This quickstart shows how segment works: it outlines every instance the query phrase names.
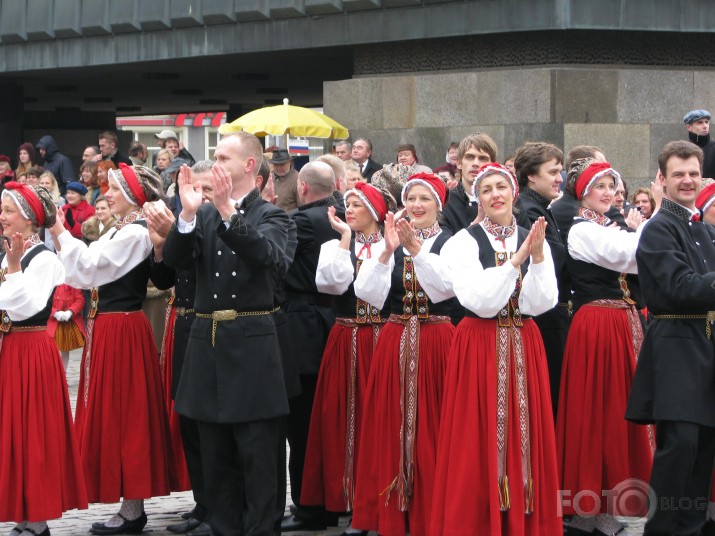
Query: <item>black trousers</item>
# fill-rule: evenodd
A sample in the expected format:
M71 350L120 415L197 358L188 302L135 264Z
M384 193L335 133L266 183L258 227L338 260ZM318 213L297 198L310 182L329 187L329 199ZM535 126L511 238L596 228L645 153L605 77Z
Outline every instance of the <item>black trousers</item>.
M300 376L302 393L289 399L290 414L288 418L287 437L290 448L290 455L288 467L291 485L291 496L295 505L301 506L300 500L304 465L312 408L316 390L318 375L301 375Z
M280 526L285 514L287 489L286 458L287 454L286 449L286 440L287 418L281 416L279 424L280 429L278 434L277 457L277 482L276 511L274 528L275 534L280 534Z
M277 454L280 431L280 418L242 423L222 424L199 421L198 426L200 435L205 494L207 501L212 532L214 536L273 536L277 499Z
M705 522L710 493L710 487L715 461L715 429L688 422L658 421L656 429L656 447L650 485L657 498L655 512L645 526L644 536L682 536L697 535Z
M200 521L205 521L207 518L207 503L205 495L199 431L197 421L184 416L180 416L180 428L185 458L193 495L196 505L194 509L194 517Z
M557 418L563 360L570 321L568 310L564 307L558 306L534 319L541 332L546 355L550 382L550 392L555 423Z

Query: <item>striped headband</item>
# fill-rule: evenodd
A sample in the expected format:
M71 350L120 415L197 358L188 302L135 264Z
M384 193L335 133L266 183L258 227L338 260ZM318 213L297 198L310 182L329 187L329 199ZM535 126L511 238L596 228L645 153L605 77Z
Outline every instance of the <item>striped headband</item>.
M42 203L37 195L31 188L24 184L18 183L13 180L5 184L5 189L2 193L2 196L10 196L15 202L24 218L30 220L39 227L43 227L45 220L45 212Z
M576 198L580 200L589 194L592 187L599 179L605 176L612 176L614 179L614 189L617 189L621 181L620 175L616 170L612 168L610 163L606 162L593 162L579 175L574 184L574 191Z
M517 198L519 191L517 180L509 169L497 162L490 162L481 167L476 175L472 185L472 195L479 201L479 184L481 180L490 175L497 174L502 176L508 179L513 189L513 199Z
M142 207L147 201L146 195L136 174L133 168L123 163L119 163L119 169L110 169L107 174L115 180L119 186L123 196L130 204Z

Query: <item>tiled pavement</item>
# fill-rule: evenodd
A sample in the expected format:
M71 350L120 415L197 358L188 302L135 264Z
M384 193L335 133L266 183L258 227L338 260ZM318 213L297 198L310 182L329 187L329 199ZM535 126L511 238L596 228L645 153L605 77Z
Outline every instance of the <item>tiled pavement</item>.
M145 506L148 517L148 523L144 532L157 536L163 536L172 534L164 529L167 525L181 522L180 514L191 509L193 505L193 499L190 492L174 493L168 497L156 498L146 501ZM92 504L88 510L67 512L61 519L49 521L49 525L53 536L72 536L89 534L89 528L93 522L106 520L118 510L118 504ZM81 351L76 351L71 353L67 377L70 391L70 398L74 409L79 378L79 364L81 357ZM349 520L341 517L341 527L329 529L325 531L301 532L289 533L297 536L321 535L328 536L336 536L341 534ZM642 524L630 522L629 531L633 536L642 534ZM0 535L8 534L14 525L0 523Z

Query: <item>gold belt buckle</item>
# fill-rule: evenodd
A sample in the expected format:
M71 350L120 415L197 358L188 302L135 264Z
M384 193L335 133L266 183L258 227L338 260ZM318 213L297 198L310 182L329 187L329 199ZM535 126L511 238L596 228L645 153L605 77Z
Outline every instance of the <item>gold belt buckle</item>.
M186 307L182 307L176 307L176 315L179 316L184 316L186 313Z
M238 317L238 313L235 310L232 309L228 310L221 310L212 312L211 317L213 321L223 321L234 320Z
M715 322L715 311L708 311L706 315L706 320L709 322Z

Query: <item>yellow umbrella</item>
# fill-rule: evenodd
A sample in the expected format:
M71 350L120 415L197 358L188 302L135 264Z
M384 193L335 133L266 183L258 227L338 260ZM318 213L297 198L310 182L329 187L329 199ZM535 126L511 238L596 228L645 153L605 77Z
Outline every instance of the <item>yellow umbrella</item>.
M222 125L219 129L219 133L224 135L240 131L250 132L259 137L263 137L269 134L277 136L289 134L295 137L299 136L325 138L332 138L345 139L349 137L348 129L329 117L319 112L306 108L287 104L289 99L284 99L284 104L258 109L248 113L229 123Z

